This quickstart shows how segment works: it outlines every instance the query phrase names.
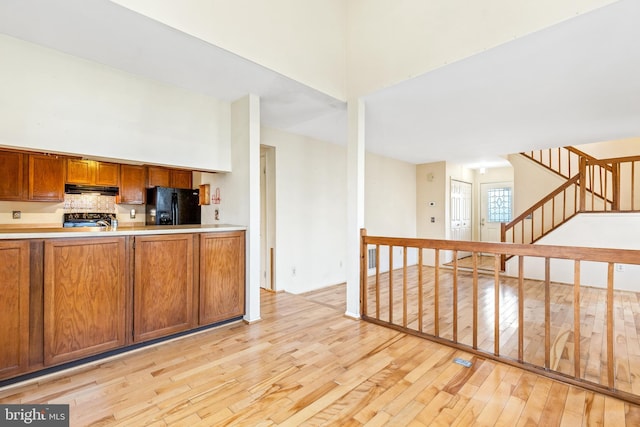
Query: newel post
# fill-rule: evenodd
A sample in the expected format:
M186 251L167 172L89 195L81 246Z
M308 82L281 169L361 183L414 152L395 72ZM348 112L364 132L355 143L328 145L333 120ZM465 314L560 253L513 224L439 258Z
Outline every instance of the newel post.
M361 228L360 231L360 312L361 316L367 314L367 285L366 287L367 277L368 255L367 246L365 243L366 232L366 228Z
M620 211L620 162L614 162L611 164L612 174L612 211Z
M506 243L506 225L503 221L500 225L500 232L501 236L500 238L502 243ZM500 259L501 266L501 270L505 272L506 264L506 256L505 254L501 254L501 261ZM515 231L515 227L512 232L514 235ZM515 235L513 239L515 242ZM524 223L522 225L524 228Z
M579 172L579 180L580 184L579 188L580 188L579 212L585 212L586 208L586 187L587 183L586 168L586 157L580 155Z

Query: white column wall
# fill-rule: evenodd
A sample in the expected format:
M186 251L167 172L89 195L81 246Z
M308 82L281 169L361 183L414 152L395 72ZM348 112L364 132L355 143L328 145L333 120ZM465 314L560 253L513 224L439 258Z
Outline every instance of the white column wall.
M360 318L360 229L365 226L365 208L364 204L365 174L365 105L361 99L353 99L348 102L348 134L347 157L347 228L346 232L347 238L347 276L346 315L351 317Z
M213 209L218 206L220 218L220 222L247 226L246 243L246 312L244 317L246 321L253 322L260 319L260 183L260 112L259 97L251 94L231 104L231 137L232 141L231 154L233 173L216 175L212 182L219 186L222 200L221 205L213 205ZM209 218L212 208L210 204L207 214Z

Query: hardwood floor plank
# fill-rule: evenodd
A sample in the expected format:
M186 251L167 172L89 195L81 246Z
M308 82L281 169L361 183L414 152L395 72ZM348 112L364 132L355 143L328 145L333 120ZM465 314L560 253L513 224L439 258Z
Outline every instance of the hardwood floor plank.
M563 385L537 375L386 328L344 317L344 286L327 291L328 300L323 303L320 290L311 296L262 293L262 321L251 325L235 323L45 377L0 389L0 403L64 403L70 405L71 426L219 426L226 425L271 426L279 425L402 426L535 425L581 423L587 425L639 425L640 409L594 393ZM635 317L624 313L625 331L640 321ZM445 275L443 268L441 285L442 309L446 308ZM453 363L455 357L471 360L470 369ZM598 334L596 322L590 329L585 324L581 333ZM461 286L458 310L466 310ZM629 357L629 376L635 375L633 358ZM635 342L627 338L626 345L630 356ZM448 328L442 312L440 326L443 333ZM510 322L506 314L499 319L501 324ZM604 315L600 310L593 309L593 317ZM637 304L637 299L627 299L625 304ZM601 375L602 367L598 366L594 375ZM513 306L504 299L501 307ZM510 341L501 336L502 346ZM501 284L501 293L509 289ZM337 295L342 288L342 301Z

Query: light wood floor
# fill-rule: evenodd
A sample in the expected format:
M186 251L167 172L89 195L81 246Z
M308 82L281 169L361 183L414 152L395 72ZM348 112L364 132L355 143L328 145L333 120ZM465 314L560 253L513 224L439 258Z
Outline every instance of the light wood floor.
M623 402L559 383L518 369L480 358L386 328L344 317L344 286L337 286L304 295L262 292L262 321L250 325L239 323L204 332L79 369L0 391L0 403L65 403L70 405L71 426L100 425L143 426L211 426L232 425L255 426L282 425L388 426L483 425L528 426L581 425L640 426L640 408ZM469 369L452 362L455 357L472 360L473 366Z

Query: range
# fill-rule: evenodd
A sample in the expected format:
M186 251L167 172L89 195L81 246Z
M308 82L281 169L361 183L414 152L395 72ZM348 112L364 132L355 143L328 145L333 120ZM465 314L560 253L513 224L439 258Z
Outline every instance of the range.
M98 227L107 225L110 226L113 218L113 214L107 213L88 213L84 212L82 213L67 213L63 214L63 227Z

